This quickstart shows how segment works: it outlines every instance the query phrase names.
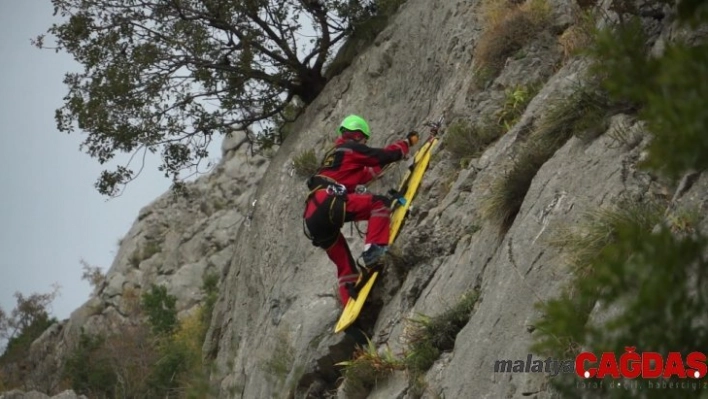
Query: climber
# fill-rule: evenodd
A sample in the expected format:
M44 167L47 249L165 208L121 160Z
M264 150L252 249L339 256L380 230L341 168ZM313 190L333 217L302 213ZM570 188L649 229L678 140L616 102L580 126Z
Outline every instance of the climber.
M334 148L326 154L319 169L307 182L310 192L307 197L304 215L305 233L314 245L324 249L332 262L337 266L340 299L345 306L350 296L350 290L357 281L359 274L345 238L340 230L345 222L368 220L364 251L361 256L365 268L370 268L378 264L387 249L389 237L391 199L385 196L376 195L366 192L361 193L356 191L357 186L367 184L382 171L384 166L404 158L419 139L418 133L410 132L405 139L396 142L384 148L373 148L366 145L371 133L368 124L361 116L349 115L343 120L338 129L339 137L335 142Z

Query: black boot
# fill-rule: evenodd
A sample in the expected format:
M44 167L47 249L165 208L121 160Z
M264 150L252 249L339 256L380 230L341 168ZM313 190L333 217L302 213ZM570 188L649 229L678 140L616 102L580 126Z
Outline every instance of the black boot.
M355 323L344 330L346 337L352 341L356 346L365 347L368 345L368 338L364 331L357 325L359 323Z

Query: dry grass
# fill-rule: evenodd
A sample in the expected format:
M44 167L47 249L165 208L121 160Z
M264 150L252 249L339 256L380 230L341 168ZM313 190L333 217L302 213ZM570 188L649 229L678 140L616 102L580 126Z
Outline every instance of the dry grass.
M552 156L548 147L539 141L532 141L527 143L519 155L513 162L508 171L502 176L496 179L492 184L490 195L484 198L481 208L482 216L499 225L501 234L508 231L520 209L524 199L533 179L540 168Z
M558 39L562 49L564 62L579 54L580 51L588 46L591 41L591 37L588 32L582 26L576 25L572 25L561 34Z
M595 27L595 17L593 12L589 10L582 10L577 13L574 24L567 29L559 36L558 40L563 52L563 61L566 62L570 59L582 53L583 49L588 48L592 43Z
M588 212L581 221L573 226L557 229L549 240L549 244L562 250L564 254L564 259L572 268L577 277L581 278L592 272L592 266L598 255L606 247L617 240L618 230L624 226L636 226L642 230L649 231L657 224L661 222L664 207L658 203L653 202L639 203L623 200L613 207Z
M610 104L601 93L583 88L580 88L569 96L555 99L539 121L534 130L505 174L493 182L490 195L485 198L482 205L482 215L500 225L500 233L505 233L510 227L520 209L526 194L536 174L546 161L574 135L584 140L590 140L605 130L609 119L608 108Z
M462 166L466 165L472 159L478 156L493 142L503 133L498 127L488 123L483 126L474 126L469 121L461 120L450 125L446 133L444 141L445 148L451 155L453 160L459 161Z
M499 24L504 18L508 11L513 5L510 1L502 0L483 0L479 11L480 19L484 22L486 26L491 26Z
M510 1L489 0L483 2L480 11L484 25L484 30L475 49L474 58L476 66L474 71L478 86L487 81L497 76L504 67L507 59L522 48L536 37L544 30L550 15L550 9L545 0L531 0L522 4L516 4Z

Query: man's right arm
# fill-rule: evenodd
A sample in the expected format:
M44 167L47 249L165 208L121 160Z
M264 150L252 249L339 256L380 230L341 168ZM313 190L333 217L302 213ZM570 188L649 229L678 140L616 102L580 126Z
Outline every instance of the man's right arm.
M350 148L357 154L357 161L366 166L378 166L382 167L388 164L401 160L409 151L408 140L400 140L384 148L374 148L358 143L352 144Z

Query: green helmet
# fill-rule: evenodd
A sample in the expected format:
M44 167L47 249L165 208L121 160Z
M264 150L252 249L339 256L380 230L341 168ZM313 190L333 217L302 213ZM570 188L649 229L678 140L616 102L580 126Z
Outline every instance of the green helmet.
M338 130L340 134L345 130L350 131L359 131L364 134L368 138L370 138L370 130L368 124L365 119L359 116L355 115L348 115L342 122Z

